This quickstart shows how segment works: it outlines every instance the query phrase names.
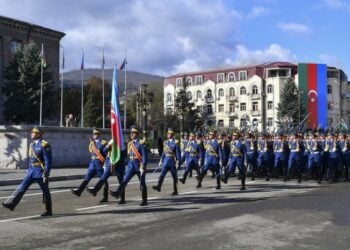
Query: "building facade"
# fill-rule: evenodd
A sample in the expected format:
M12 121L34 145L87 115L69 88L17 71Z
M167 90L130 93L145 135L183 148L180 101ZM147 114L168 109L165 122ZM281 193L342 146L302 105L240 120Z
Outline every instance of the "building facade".
M53 79L58 85L59 81L59 61L60 41L65 34L61 32L33 24L13 19L6 17L0 16L0 104L4 101L1 92L3 85L3 73L12 55L19 47L32 41L37 45L39 52L41 49L41 44L44 44L44 49L46 61L50 66L50 70L53 74ZM2 116L2 112L0 112L0 121L3 121Z
M204 119L205 125L210 126L237 128L241 128L245 126L263 131L273 131L277 129L280 123L277 118L277 108L284 85L292 78L298 86L298 65L288 62L273 62L259 65L244 67L236 67L221 69L186 73L182 73L167 77L164 82L164 109L165 113L176 113L175 104L176 92L183 87L183 81L186 80L187 84L186 92L189 98ZM342 70L332 67L327 67L328 87L328 127L335 126L343 118L349 125L350 111L350 90L346 75Z

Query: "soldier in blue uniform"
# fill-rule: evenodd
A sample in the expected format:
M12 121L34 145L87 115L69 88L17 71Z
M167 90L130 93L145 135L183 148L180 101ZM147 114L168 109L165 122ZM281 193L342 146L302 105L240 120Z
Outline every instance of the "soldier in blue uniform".
M246 150L246 154L245 158L247 163L248 169L250 169L252 175L251 180L255 180L257 169L257 160L258 156L257 147L257 141L256 141L254 136L252 133L248 133L247 136L246 140L244 141Z
M3 207L4 207L13 211L27 190L33 182L37 182L39 185L43 193L44 202L46 210L41 216L52 216L52 203L50 191L49 192L48 178L50 174L51 167L52 155L51 148L48 142L42 139L43 132L39 128L35 127L31 131L31 138L33 141L29 147L29 161L27 173L19 187L16 190L14 197L10 203L2 203Z
M266 177L266 181L269 181L271 176L272 169L273 163L273 147L268 134L264 134L260 140L258 142L258 146L257 144L259 154L258 159L258 167L260 171L264 171Z
M142 197L142 201L140 206L144 206L148 205L147 197L146 174L146 168L148 160L147 149L146 151L145 141L139 139L139 129L135 126L131 126L131 139L128 144L127 148L128 156L128 163L125 176L123 182L119 186L116 191L110 191L110 194L117 199L121 196L125 189L128 183L133 176L137 175L140 181L140 186Z
M302 179L302 169L301 160L302 154L301 152L302 142L299 137L299 134L293 134L295 135L291 135L288 145L290 149L290 153L288 163L288 169L286 179L285 177L284 181L290 180L289 179L294 168L296 170L298 179L298 183L300 183Z
M279 134L279 135L275 137L274 143L273 147L274 147L274 156L275 161L274 164L275 176L278 177L281 172L284 177L285 178L287 174L288 160L288 153L289 149L288 148L288 144L283 134Z
M338 170L340 167L341 162L340 155L341 154L340 145L337 140L335 134L332 133L328 135L328 136L325 147L325 152L328 152L327 157L328 155L327 162L328 169L327 174L327 178L330 182L334 182L337 180L338 174Z
M107 141L102 139L101 137L102 133L102 131L94 127L93 132L93 137L90 141L89 146L89 151L91 154L91 158L88 169L86 175L84 179L78 188L75 189L71 189L71 192L75 195L79 197L80 197L82 193L90 181L96 174L100 177L103 175L103 166L105 162L106 154L104 150L105 146L107 145Z
M185 163L185 171L183 176L184 177L180 179L181 184L185 184L186 180L187 177L191 170L194 169L197 171L197 176L201 175L200 174L200 168L198 167L202 165L203 156L204 157L202 148L200 144L195 140L195 135L192 131L189 135L189 140L185 149L184 148L184 153L182 158L181 161L181 165L184 161Z
M222 179L222 181L226 184L231 174L235 172L236 166L238 167L241 181L241 189L239 190L245 190L245 181L246 177L245 174L244 157L246 153L245 147L243 143L240 140L240 134L237 132L233 132L232 135L232 140L230 143L229 165L228 171L226 168L225 174Z
M348 181L349 180L349 176L350 160L350 135L347 135L346 139L344 139L343 147L342 148L344 163L345 170L344 173L344 181Z
M316 179L319 184L321 183L322 179L322 157L323 147L322 143L318 138L318 134L314 132L311 139L309 139L306 143L306 148L309 153L308 164L308 172L311 174L314 169L316 169Z
M216 189L221 189L221 175L220 171L221 171L220 167L222 164L222 150L216 138L215 139L216 134L214 131L210 131L208 140L205 144L205 152L204 165L201 173L200 176L197 176L198 183L196 188L200 188L203 179L206 175L208 170L210 169L214 171L217 180L217 184Z
M172 195L178 195L177 185L178 181L177 174L177 169L180 165L181 159L181 154L180 150L179 141L174 138L174 132L173 130L169 128L167 134L167 138L169 139L164 142L164 146L163 153L160 159L159 164L162 168L162 170L157 185L152 187L153 189L158 191L159 193L161 190L161 188L165 177L168 171L170 171L173 179L173 191Z

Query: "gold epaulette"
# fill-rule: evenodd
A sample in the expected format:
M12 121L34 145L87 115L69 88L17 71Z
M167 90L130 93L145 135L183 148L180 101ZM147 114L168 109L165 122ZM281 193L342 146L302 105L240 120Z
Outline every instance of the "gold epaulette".
M49 146L49 142L48 142L44 140L43 141L42 139L41 146L45 147Z
M101 144L104 145L108 144L107 143L107 141L105 140L101 140Z
M177 144L181 143L180 142L180 141L176 139L175 142Z
M144 139L142 139L141 141L140 139L140 144L142 144L142 145L147 143L148 142Z

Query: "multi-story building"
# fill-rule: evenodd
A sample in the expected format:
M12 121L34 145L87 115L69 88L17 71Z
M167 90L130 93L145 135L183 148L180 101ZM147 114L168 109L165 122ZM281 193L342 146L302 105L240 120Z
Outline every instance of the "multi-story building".
M240 128L247 125L256 128L261 131L266 130L272 131L278 128L279 122L277 119L277 108L280 101L281 92L286 82L291 78L298 84L298 65L288 62L273 62L259 65L242 67L236 67L195 72L181 73L165 78L164 85L164 109L165 113L175 113L175 98L177 91L182 88L184 79L187 82L186 87L187 94L194 106L203 116L206 125L211 126L233 127ZM350 113L350 90L347 78L343 71L333 67L328 67L327 71L328 81L328 127L334 126L342 118L349 123Z
M38 50L42 49L40 44L44 44L45 54L45 59L50 66L50 70L53 74L53 78L54 82L59 83L59 59L60 41L65 34L61 32L33 24L6 17L0 16L0 105L2 102L2 97L1 90L3 86L3 73L12 55L19 47L32 41L38 46ZM0 111L0 121L2 121L2 114Z

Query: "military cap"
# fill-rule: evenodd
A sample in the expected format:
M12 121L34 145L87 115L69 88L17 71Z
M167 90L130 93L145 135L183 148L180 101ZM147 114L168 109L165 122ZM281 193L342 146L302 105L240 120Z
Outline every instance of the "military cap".
M201 137L202 136L201 132L197 131L196 133L196 137L197 136Z
M129 132L134 133L140 133L140 130L134 125L133 125L130 127L131 131Z
M232 131L232 136L240 136L240 133L236 131L234 131L233 133Z
M211 135L215 135L216 133L216 131L215 130L211 130L211 132L210 130L208 134Z
M195 133L194 132L190 132L189 135L190 136L195 136Z
M174 134L174 130L172 128L168 128L168 129L167 133L170 134Z
M96 128L93 129L93 134L101 134L102 132L100 129Z
M184 136L188 136L188 132L184 132Z
M31 133L37 133L43 135L44 133L42 130L37 127L33 127L33 130L32 128Z

